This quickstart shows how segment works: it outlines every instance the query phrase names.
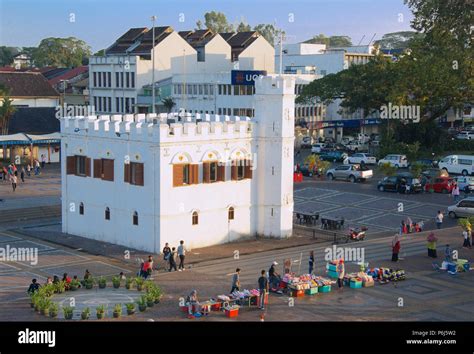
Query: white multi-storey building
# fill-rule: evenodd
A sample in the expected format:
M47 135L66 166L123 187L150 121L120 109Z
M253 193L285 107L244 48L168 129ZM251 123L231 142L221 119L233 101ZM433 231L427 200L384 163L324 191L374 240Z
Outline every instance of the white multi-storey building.
M293 166L295 77L283 75L275 77L261 77L256 80L254 100L255 115L254 119L221 115L184 115L180 121L174 120L175 114L138 114L67 118L61 120L62 148L62 227L64 232L153 252L159 252L166 241L175 246L182 238L189 247L207 246L258 235L266 237L284 238L292 235L293 193Z

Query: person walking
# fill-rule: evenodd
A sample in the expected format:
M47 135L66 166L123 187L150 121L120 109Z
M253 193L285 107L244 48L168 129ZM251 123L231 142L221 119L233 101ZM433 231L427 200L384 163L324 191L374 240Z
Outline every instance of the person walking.
M163 258L165 262L165 267L168 266L169 266L169 260L171 252L171 248L170 248L168 243L165 243L165 245L162 251L163 255Z
M450 244L446 244L445 253L445 261L447 262L451 262L452 260L452 250L449 245Z
M345 273L344 259L340 259L337 266L338 279L337 280L339 290L342 290L343 286L344 279Z
M439 210L435 219L436 223L438 229L442 229L441 228L443 221L444 216L442 212L440 211Z
M433 232L432 232L428 235L427 240L427 242L428 256L432 258L437 258L437 254L436 245L437 239Z
M41 156L41 168L44 169L45 167L46 161L46 157L43 153Z
M31 166L28 162L26 172L27 172L27 176L30 177L31 175Z
M177 263L176 265L177 258L177 254L176 249L177 248L173 247L169 255L169 271L170 273L173 268L176 272L177 270Z
M13 192L15 192L17 185L17 176L13 175L9 178L11 178L11 180Z
M23 166L21 169L20 176L22 183L26 182L25 181L25 169Z
M232 278L232 285L230 293L231 294L235 291L240 291L240 273L241 269L239 268L237 268Z
M467 229L463 230L463 237L464 239L463 244L463 248L471 248L471 242L470 238L471 234L471 229L469 228L465 228Z
M314 260L315 262L314 255L314 251L310 251L309 260L309 272L307 272L311 275L313 273L314 265Z
M392 242L392 262L398 262L399 258L398 257L401 246L400 243L399 236L400 235L396 234L393 239Z
M452 189L452 192L451 192L454 199L454 202L457 202L459 198L460 192L459 187L457 183L454 183L454 185Z
M180 261L178 269L178 271L184 271L185 269L184 263L185 257L185 253L184 242L185 241L181 240L177 250Z
M259 298L260 302L258 305L259 309L264 310L265 308L265 299L269 289L269 285L268 280L266 276L266 271L262 269L261 274L262 275L258 278L259 294Z

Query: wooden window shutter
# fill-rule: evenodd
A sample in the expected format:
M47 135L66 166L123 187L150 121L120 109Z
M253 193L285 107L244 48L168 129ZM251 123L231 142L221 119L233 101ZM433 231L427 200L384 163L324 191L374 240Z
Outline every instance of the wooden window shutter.
M226 165L224 164L218 164L217 171L217 181L225 181L225 171Z
M174 164L173 167L173 186L175 187L182 186L183 184L183 165L181 164Z
M102 160L100 159L94 159L93 162L93 177L96 178L101 178L102 174Z
M86 176L90 177L91 175L91 158L86 157L85 162L85 172Z
M233 161L231 168L231 180L234 181L238 180L238 167L237 165L238 161Z
M197 164L191 164L190 167L191 180L191 184L198 184L199 182L198 177L199 179L199 165Z
M126 164L124 164L124 182L126 183L130 183L130 163Z
M114 181L114 160L110 159L103 159L103 170L102 172L104 176L103 179L109 181Z
M67 156L67 160L66 167L67 165L66 172L68 174L75 174L76 164L76 157L74 156Z
M208 162L204 162L203 165L203 183L210 183L210 163Z
M135 184L140 186L144 186L144 163L136 163L135 166L135 174L136 172L135 179Z
M252 173L253 172L251 168L251 160L247 160L245 161L245 165L244 178L252 179Z

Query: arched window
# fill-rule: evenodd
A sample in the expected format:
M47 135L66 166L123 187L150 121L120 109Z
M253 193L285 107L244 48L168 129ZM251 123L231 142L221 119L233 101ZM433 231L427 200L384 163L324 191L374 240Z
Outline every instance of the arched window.
M199 220L198 214L195 210L192 214L192 225L198 225L198 220L199 222L198 218Z
M109 207L106 207L105 212L105 218L106 220L110 220L110 211Z
M79 208L79 213L80 215L84 215L84 204L85 203L81 202Z
M234 220L234 207L229 207L228 210L228 220L231 221L229 220Z
M135 211L133 214L133 225L138 225L138 212Z

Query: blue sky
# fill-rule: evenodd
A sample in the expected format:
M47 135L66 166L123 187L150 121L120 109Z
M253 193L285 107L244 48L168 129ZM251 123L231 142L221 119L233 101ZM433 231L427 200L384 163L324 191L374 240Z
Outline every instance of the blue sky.
M107 47L130 27L151 27L150 15L158 16L157 25L170 25L177 30L192 29L205 12L214 10L224 12L231 23L243 19L252 26L261 23L275 23L286 31L289 42L298 42L309 38L315 34L323 33L327 35L349 35L355 45L365 36L361 44L366 44L376 32L376 40L385 33L406 30L410 30L411 12L402 0L172 0L0 0L0 45L17 46L37 46L41 39L48 37L65 37L72 36L85 40L95 51ZM76 22L69 22L73 15ZM184 23L178 20L184 15ZM292 16L294 21L290 22Z

